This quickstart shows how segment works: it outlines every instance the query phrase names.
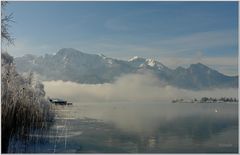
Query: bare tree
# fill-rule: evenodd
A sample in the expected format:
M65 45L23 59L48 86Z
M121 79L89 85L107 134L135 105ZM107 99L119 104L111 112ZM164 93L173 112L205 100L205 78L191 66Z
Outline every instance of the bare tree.
M5 14L5 8L8 2L6 1L1 1L1 10L2 8L1 13L1 37L2 41L6 41L7 43L12 44L14 43L14 37L13 39L9 32L10 23L13 22L14 22L13 19L13 13L9 14Z

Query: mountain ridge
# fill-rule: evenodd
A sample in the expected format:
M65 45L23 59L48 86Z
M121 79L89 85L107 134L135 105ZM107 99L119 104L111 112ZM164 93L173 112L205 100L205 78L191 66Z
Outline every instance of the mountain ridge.
M47 54L43 56L26 55L22 57L15 58L15 62L17 67L17 70L21 73L32 71L36 72L42 80L58 80L71 81L81 83L95 84L108 83L114 82L117 77L127 74L139 73L144 72L150 72L155 75L160 79L170 85L180 88L197 90L213 88L238 88L238 76L228 76L221 73L201 63L191 64L188 68L180 67L175 68L177 69L172 69L166 66L160 62L153 59L147 58L143 58L135 56L126 61L124 60L114 59L101 54L88 54L72 48L61 48L55 55Z

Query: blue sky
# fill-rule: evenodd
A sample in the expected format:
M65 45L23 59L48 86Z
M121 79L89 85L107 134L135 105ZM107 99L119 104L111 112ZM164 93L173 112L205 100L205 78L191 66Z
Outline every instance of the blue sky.
M27 53L42 55L46 53L55 53L60 49L66 47L74 48L87 53L103 54L107 56L122 59L128 59L136 55L148 58L153 58L173 68L180 65L185 66L191 63L202 62L226 74L232 75L237 74L238 40L238 2L10 2L7 8L7 12L13 12L15 23L12 23L11 32L16 39L14 47L8 47L9 53L15 56L21 56Z

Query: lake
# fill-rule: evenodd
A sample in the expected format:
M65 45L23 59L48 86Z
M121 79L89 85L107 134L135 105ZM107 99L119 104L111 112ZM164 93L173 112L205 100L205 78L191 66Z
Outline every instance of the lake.
M56 121L49 131L42 136L35 134L32 135L32 140L26 143L24 147L22 142L15 141L10 144L10 152L49 153L224 153L238 153L238 103L187 103L175 104L166 102L160 103L158 102L154 103L150 102L148 103L120 102L118 103L76 103L72 106L57 106L56 109L57 114Z

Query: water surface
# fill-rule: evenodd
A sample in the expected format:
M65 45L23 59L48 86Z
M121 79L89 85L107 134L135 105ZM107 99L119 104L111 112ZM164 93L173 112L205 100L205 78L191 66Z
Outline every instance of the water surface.
M162 103L128 103L76 103L72 106L58 106L57 111L58 115L55 123L51 130L42 137L38 137L37 134L33 135L33 140L29 142L28 147L22 150L22 152L54 153L132 153L216 153L225 152L234 153L238 152L238 104L228 103L197 103L199 104L187 103L175 104L166 102ZM17 152L21 152L21 144L17 145L13 146L18 147Z

